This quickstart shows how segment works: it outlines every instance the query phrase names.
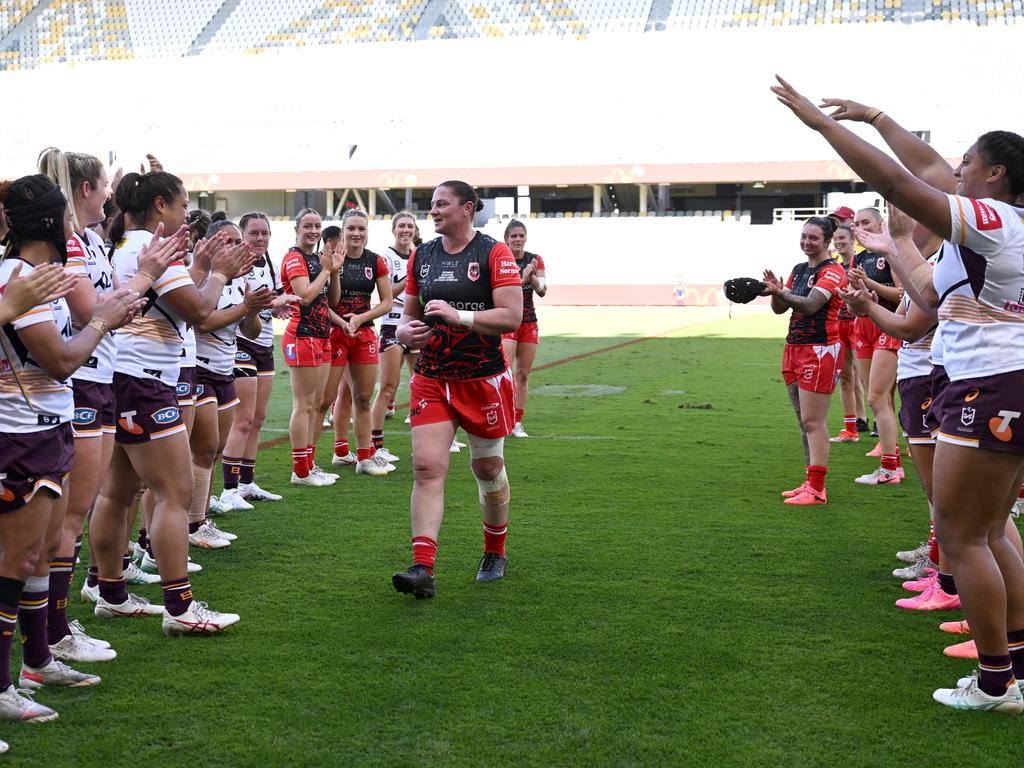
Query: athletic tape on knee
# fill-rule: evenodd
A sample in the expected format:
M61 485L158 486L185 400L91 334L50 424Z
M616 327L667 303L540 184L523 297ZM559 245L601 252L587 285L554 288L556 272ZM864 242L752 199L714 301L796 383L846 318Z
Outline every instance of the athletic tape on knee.
M32 593L44 592L49 590L49 575L43 576L37 576L33 575L26 579L25 584L24 591Z
M498 457L503 457L504 438L500 438L492 439L482 438L469 434L468 437L471 459Z
M499 473L493 480L485 480L475 476L479 489L479 497L481 505L497 506L510 502L510 492L507 475L504 466Z

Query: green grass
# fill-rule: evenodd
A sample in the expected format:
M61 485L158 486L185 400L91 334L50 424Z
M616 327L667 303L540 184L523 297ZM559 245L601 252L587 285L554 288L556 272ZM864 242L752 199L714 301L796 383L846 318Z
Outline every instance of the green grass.
M926 507L913 470L899 488L854 486L852 477L873 467L862 444L834 446L827 508L790 509L777 494L803 480L799 439L778 370L782 347L776 318L746 317L687 329L536 372L527 418L530 440L509 442L506 451L513 496L507 580L484 586L472 581L482 541L467 452L452 457L434 601L415 601L393 593L388 577L409 562L409 438L400 420L388 422L388 447L403 458L396 473L380 480L347 474L331 489L291 489L288 446L261 453L257 475L262 485L287 493L285 502L222 518L241 539L227 551L195 555L207 567L192 583L212 607L241 612L243 622L221 638L165 640L156 620L101 623L76 601L71 613L119 651L116 662L92 667L105 678L96 689L45 691L38 698L62 713L56 724L0 727L0 736L13 744L7 764L129 765L286 766L611 765L863 766L916 764L1012 765L1019 720L957 713L930 702L933 688L952 684L970 665L943 658L939 616L900 612L891 605L902 593L891 574L894 550L916 544L925 532ZM545 337L540 363L622 343L625 336L585 337ZM541 394L542 388L584 384L625 388L617 394L592 397ZM286 397L276 402L269 425L282 428Z

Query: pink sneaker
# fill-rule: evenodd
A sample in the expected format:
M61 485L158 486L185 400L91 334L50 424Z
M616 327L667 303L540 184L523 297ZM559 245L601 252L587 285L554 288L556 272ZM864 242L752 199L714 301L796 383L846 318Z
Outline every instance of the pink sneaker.
M880 458L882 455L882 448L879 442L873 449L865 454L867 457L871 457Z
M899 599L894 603L897 607L908 610L933 611L960 610L960 599L958 595L946 595L936 583L915 597Z
M819 491L814 490L808 483L797 495L785 499L784 503L790 505L815 505L827 503L827 495L825 490Z
M930 574L916 580L904 581L902 586L905 590L919 593L924 592L930 587L937 584L937 571L933 570Z
M946 647L943 652L946 657L968 659L978 659L978 654L976 645L974 640L969 640L964 642Z
M789 490L781 492L781 496L784 498L790 498L801 494L808 485L806 481L795 489Z
M970 628L967 620L961 620L959 621L943 622L938 626L942 632L953 634L970 634Z

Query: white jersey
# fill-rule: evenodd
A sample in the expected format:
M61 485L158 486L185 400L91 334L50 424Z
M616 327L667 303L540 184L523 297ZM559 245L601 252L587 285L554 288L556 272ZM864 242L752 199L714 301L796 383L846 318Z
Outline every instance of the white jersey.
M268 255L265 254L263 263L254 265L250 271L245 277L245 283L249 285L251 292L262 288L268 288L276 295L281 293L283 289L281 280ZM266 347L272 347L274 343L273 319L272 310L264 309L259 314L262 325L261 334L254 340L250 340L238 331L238 336L258 345Z
M0 433L22 433L41 432L72 421L74 417L74 404L71 382L55 380L36 365L17 335L16 331L41 323L54 323L66 340L73 335L70 311L65 300L61 298L53 302L34 307L2 328L3 342L0 346ZM22 279L32 273L34 266L15 258L9 258L0 263L0 292L4 290L14 269L20 264Z
M186 326L182 342L182 348L180 368L192 368L196 367L196 363L197 341L196 334L192 326Z
M1024 209L991 199L978 200L947 194L952 221L951 236L942 258L935 267L934 284L939 296L939 333L942 337L944 365L951 381L987 376L1024 369L1024 217Z
M930 375L932 364L931 352L933 339L937 327L932 327L926 335L914 341L908 341L904 340L898 353L896 381L912 378ZM908 294L904 294L902 302L905 315L909 313L913 303ZM927 260L933 266L937 263L941 256L941 250Z
M118 354L115 371L135 377L155 379L173 387L177 384L182 357L186 324L159 298L174 290L194 284L184 264L177 260L160 276L147 293L149 303L136 319L117 333L116 338ZM144 246L152 240L152 233L145 230L128 231L115 249L112 260L114 271L121 285L125 284L138 272L138 256Z
M75 234L67 243L68 257L65 266L67 272L88 278L94 287L98 296L113 292L113 270L102 239L88 227L82 235ZM117 353L114 331L110 331L101 341L94 352L72 376L72 379L107 384L112 383Z
M403 258L394 248L389 246L387 250L382 254L387 263L392 279L393 286L406 278L408 256ZM381 326L395 326L399 323L404 307L404 292L393 292L393 302L392 309L381 318Z
M237 345L236 336L240 329L241 319L215 331L196 334L196 366L223 375L231 375L234 365ZM217 304L216 311L234 308L244 302L246 278L235 278L225 285Z

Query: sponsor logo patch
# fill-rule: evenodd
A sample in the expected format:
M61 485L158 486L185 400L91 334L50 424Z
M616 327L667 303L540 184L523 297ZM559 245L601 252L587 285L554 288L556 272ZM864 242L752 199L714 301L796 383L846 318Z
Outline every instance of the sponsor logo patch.
M236 351L235 358L236 362L247 362L252 360L251 354L240 350Z
M467 275L470 281L477 281L480 276L480 266L478 262L471 262L468 266L468 271Z
M978 398L980 394L980 389L974 388L967 392L964 398L965 402L971 402Z
M184 397L188 397L191 393L191 385L187 382L178 382L176 386L176 394L179 398Z
M166 424L171 423L178 419L180 414L178 408L174 407L166 407L152 414L151 418L158 424Z
M364 268L364 273L367 280L373 280L374 278L373 269L368 266Z
M976 409L965 406L962 410L960 422L965 426L969 426L973 425L976 413Z
M76 408L74 412L74 418L73 422L75 425L84 426L92 423L95 421L97 414L97 410L92 408Z
M989 429L996 438L1003 442L1008 442L1012 440L1013 436L1013 432L1010 423L1015 419L1021 417L1021 412L1016 411L1000 410L997 416L989 420Z
M976 228L981 231L1000 229L1002 224L999 214L993 207L979 200L971 199L972 205L975 211L976 221Z
M59 416L50 414L38 414L37 419L37 424L40 426L55 426L60 424L61 420Z

